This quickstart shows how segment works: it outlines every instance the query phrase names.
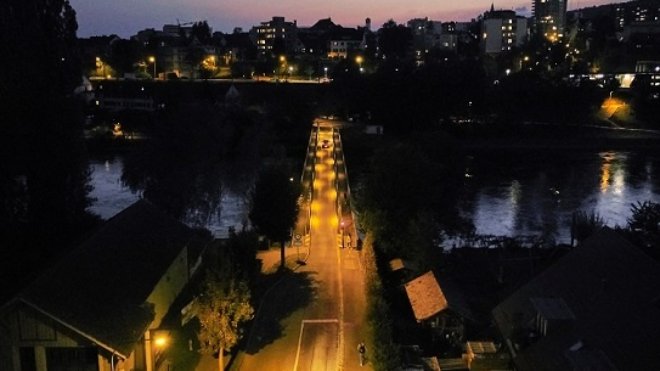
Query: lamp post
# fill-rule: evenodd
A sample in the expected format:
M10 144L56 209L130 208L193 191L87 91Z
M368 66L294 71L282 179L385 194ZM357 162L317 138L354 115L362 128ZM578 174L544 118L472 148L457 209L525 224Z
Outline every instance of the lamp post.
M148 59L150 63L153 63L153 79L157 79L156 70L156 58L154 56L150 56Z
M158 369L157 364L162 351L166 348L170 340L168 336L166 331L160 330L148 330L145 334L145 345L146 371L155 371Z
M281 75L280 77L281 79L286 72L286 65L287 61L286 56L282 55L279 58L280 63L280 67Z
M343 220L340 222L341 228L341 247L343 250L344 246L344 236L345 224Z
M360 72L363 72L362 64L363 60L363 57L361 56L357 56L355 60L359 67Z
M328 77L328 67L324 67L324 78L327 79Z

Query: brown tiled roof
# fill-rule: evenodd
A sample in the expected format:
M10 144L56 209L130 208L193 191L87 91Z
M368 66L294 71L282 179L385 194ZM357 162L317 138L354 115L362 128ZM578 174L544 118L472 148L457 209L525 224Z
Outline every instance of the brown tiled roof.
M423 321L446 309L448 305L447 301L432 271L426 273L405 284L405 289L417 321Z

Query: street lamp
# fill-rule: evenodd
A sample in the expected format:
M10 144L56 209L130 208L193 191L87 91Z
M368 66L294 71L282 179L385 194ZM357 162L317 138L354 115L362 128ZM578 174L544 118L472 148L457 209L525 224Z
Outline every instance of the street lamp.
M324 67L324 78L327 79L328 77L328 67Z
M355 60L356 60L356 64L357 62L359 67L360 72L363 72L362 64L363 60L363 57L361 56L357 56Z
M101 58L97 56L95 59L96 63L96 68L101 70L101 76L105 76L105 65ZM97 74L98 76L98 72L97 70Z
M163 355L163 350L167 347L170 340L168 331L156 329L148 330L147 331L144 338L145 344L145 353L146 369L152 371L156 370L156 366Z
M156 70L156 58L154 56L150 56L148 59L150 63L153 63L153 79L157 79Z

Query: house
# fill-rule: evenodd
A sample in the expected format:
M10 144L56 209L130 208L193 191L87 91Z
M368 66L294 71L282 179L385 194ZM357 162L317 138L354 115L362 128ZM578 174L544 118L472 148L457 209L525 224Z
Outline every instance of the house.
M348 57L353 54L361 51L364 37L364 31L360 29L350 28L338 28L331 32L329 37L327 58L337 60L350 58Z
M458 290L448 282L443 282L442 288L431 270L405 284L404 287L415 318L418 323L422 323L434 329L437 335L444 335L447 339L452 338L458 340L462 339L464 335L465 320L473 320L472 314L464 299Z
M657 350L660 338L660 264L629 243L612 230L603 229L566 255L499 304L492 312L495 322L511 355L516 370L643 370L660 369L660 354Z
M160 337L167 329L160 328L162 320L198 265L198 258L206 240L184 225L165 214L147 201L141 199L106 222L70 254L63 258L20 293L0 308L0 371L93 370L156 370L161 360Z

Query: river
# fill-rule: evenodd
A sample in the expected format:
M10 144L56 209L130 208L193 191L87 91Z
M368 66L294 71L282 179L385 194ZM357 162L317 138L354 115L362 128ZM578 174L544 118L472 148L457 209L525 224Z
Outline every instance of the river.
M631 204L648 200L660 203L660 155L613 151L597 152L563 151L545 152L478 154L470 157L466 171L466 192L460 206L463 215L474 222L477 234L514 236L527 235L543 236L562 243L570 243L570 224L572 213L578 210L599 215L608 227L625 226L631 214Z
M90 195L95 200L89 210L104 219L108 219L138 200L142 195L138 192L134 192L122 183L121 178L124 166L122 158L115 156L109 158L90 160L91 183L94 188ZM212 211L211 216L205 226L215 237L224 238L228 236L229 228L240 230L247 219L248 207L247 200L228 189L223 192L218 208ZM192 226L194 223L186 223Z
M471 155L465 173L465 192L460 204L460 211L467 218L473 221L477 234L516 236L527 235L542 236L563 243L570 242L570 222L572 213L578 210L597 213L609 226L625 226L630 215L631 204L648 200L660 203L660 154L648 154L632 152L594 152L590 151L554 152L543 151L519 153L480 153ZM138 199L141 194L133 192L121 183L123 164L120 156L108 159L95 159L90 162L94 202L90 210L106 220ZM222 196L222 200L206 226L216 237L225 237L230 227L240 229L247 220L248 205L244 197L227 191Z

